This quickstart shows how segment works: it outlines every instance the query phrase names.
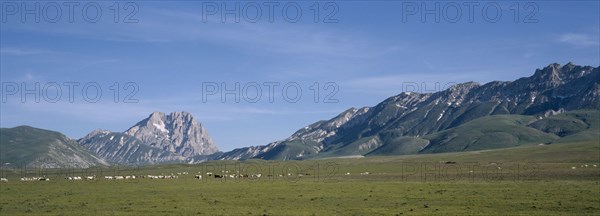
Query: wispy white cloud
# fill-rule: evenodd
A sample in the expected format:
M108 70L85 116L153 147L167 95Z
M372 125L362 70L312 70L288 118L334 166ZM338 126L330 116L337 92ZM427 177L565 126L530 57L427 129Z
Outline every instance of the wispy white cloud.
M32 55L53 54L64 54L64 52L55 51L42 49L28 48L8 47L3 47L1 48L0 49L0 54L5 55L23 56Z
M600 35L596 35L580 33L564 33L566 34L559 35L557 39L560 42L566 43L580 47L600 46Z
M289 54L300 54L317 57L326 56L364 58L376 57L389 51L387 45L377 46L368 38L350 30L342 30L334 28L321 26L297 24L293 25L287 25L283 23L249 23L245 22L235 23L203 22L200 14L189 13L185 11L160 9L145 7L139 23L124 23L102 22L92 24L88 23L45 25L11 25L7 28L12 31L30 31L48 34L105 41L150 43L197 42L217 43L223 45L233 46L237 49L244 49ZM7 50L7 52L18 54L30 54L39 53L39 51L15 50Z

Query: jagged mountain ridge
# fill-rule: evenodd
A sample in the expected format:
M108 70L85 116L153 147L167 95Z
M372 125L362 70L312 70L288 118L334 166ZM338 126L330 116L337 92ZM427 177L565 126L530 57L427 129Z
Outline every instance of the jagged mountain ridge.
M350 120L365 113L369 110L369 107L364 107L360 109L351 108L343 112L337 116L327 121L324 120L316 122L297 131L285 140L273 142L263 146L254 146L236 149L229 152L226 152L218 156L217 159L226 160L238 160L256 157L267 159L274 159L267 156L269 151L276 148L281 144L300 142L299 145L305 148L298 153L297 156L302 157L306 155L316 154L323 149L322 141L327 138L335 135L335 131L342 125L346 124ZM307 143L302 143L303 140L310 140L312 144L304 145Z
M79 144L88 150L111 162L121 164L150 164L170 162L185 162L190 163L204 158L208 155L218 152L217 147L204 127L199 123L195 119L190 113L184 112L174 112L167 115L160 112L154 112L145 119L139 122L122 133L102 130L96 130L78 140Z
M474 82L460 83L437 93L425 93L405 92L387 99L375 106L362 108L363 112L355 112L341 123L332 128L331 123L348 113L348 110L327 121L320 121L301 129L285 140L270 143L264 146L258 146L236 149L221 155L218 159L247 159L251 158L274 159L302 159L318 156L340 156L356 154L364 155L388 143L401 138L417 144L409 149L419 151L431 144L418 140L422 136L458 126L481 117L490 115L513 114L547 116L571 110L582 109L600 109L600 72L598 67L580 66L569 63L563 66L555 63L541 69L537 69L532 76L521 78L511 82L503 81L496 81L481 85Z

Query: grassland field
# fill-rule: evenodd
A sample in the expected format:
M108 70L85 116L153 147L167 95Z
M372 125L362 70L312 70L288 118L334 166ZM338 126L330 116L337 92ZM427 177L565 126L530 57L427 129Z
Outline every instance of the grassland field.
M596 141L564 144L532 145L504 149L454 153L356 158L337 158L301 161L213 161L193 165L183 164L161 165L138 167L108 167L84 169L45 169L4 167L0 175L10 181L0 183L0 215L600 215L600 145ZM208 176L207 171L217 175L248 174L261 174L261 178L216 178ZM51 181L21 182L20 176L48 176ZM68 181L65 176L83 176L96 175L96 180ZM134 175L139 178L126 180L106 180L103 176ZM176 175L178 179L151 179L138 177L149 175ZM196 179L194 175L202 175L202 179Z

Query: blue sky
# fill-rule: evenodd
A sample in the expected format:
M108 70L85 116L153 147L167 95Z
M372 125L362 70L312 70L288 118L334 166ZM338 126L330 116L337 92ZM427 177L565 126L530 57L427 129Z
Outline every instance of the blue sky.
M95 23L85 20L95 18L93 7L82 13L85 2L74 8L73 23L68 20L68 8L60 3L62 15L54 24L56 7L40 0L40 21L36 22L33 14L25 14L26 20L21 20L21 10L34 8L36 1L18 2L2 1L0 31L0 77L2 81L1 127L28 125L62 132L73 138L79 138L97 128L122 132L154 111L170 112L177 111L190 111L207 129L222 151L245 146L262 145L289 136L298 129L316 121L333 117L349 107L373 106L386 98L407 90L429 92L441 89L449 83L472 81L483 83L495 80L512 80L533 74L534 70L555 62L600 66L600 3L596 1L535 1L531 2L501 1L475 2L471 19L465 2L447 1L343 1L328 5L319 1L319 20L314 23L314 1L280 2L274 9L273 23L268 20L269 9L262 2L240 1L240 23L230 13L222 23L219 10L235 8L236 2L166 1L141 1L127 7L126 2L119 2L119 22L114 22L114 1L97 1L102 14ZM236 102L231 94L222 102L219 94L207 96L203 102L203 86L224 83L230 90L238 83L249 88L247 94L239 94L240 102ZM24 103L19 92L12 96L14 83L19 85L17 91L22 91L22 84L31 89L40 82L40 101L36 102L33 95L28 95ZM96 97L93 87L85 99L82 94L83 86L91 83L102 89L102 96L94 103L84 100ZM285 84L302 88L302 96L294 103L285 100L295 98L295 88L289 88L287 97L281 92ZM63 83L76 83L73 101L68 101L68 87ZM243 99L256 99L255 84L262 86L262 96L254 103ZM278 83L273 98L269 100L267 84ZM133 92L135 85L137 90L131 99L137 99L136 103L123 103L124 97ZM261 6L261 18L256 22L249 22L255 17L256 5ZM296 14L293 6L300 6L302 15L297 22L292 22ZM118 102L114 102L114 82L119 84ZM131 19L138 22L124 23L124 18L137 8ZM56 84L61 86L61 98L57 99ZM320 90L315 103L315 81ZM433 14L422 13L425 9L434 10ZM330 19L334 23L322 21L328 14ZM322 102L330 94L331 102ZM127 83L134 83L130 88L124 89ZM287 9L285 13L282 8L289 3ZM414 83L422 86L415 90ZM218 10L214 16L210 9ZM502 16L495 13L498 7Z

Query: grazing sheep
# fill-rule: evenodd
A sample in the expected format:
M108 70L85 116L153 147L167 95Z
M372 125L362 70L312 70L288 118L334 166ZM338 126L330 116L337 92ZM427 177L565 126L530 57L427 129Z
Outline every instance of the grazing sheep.
M0 182L8 182L8 179L6 178L0 178Z
M43 177L23 177L19 180L24 181L49 181L49 178ZM7 179L6 182L8 181Z
M575 170L577 168L573 166L573 167L570 168L573 170Z

